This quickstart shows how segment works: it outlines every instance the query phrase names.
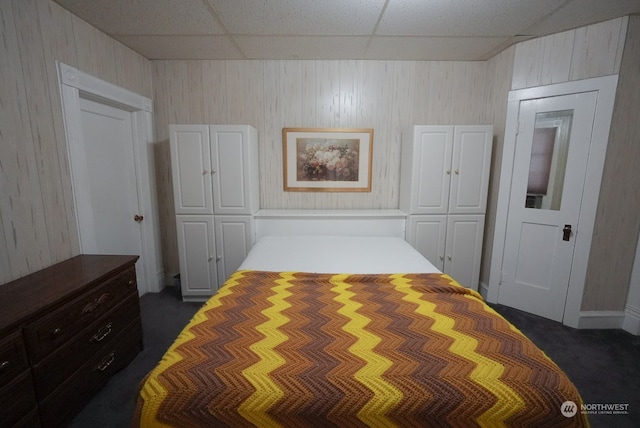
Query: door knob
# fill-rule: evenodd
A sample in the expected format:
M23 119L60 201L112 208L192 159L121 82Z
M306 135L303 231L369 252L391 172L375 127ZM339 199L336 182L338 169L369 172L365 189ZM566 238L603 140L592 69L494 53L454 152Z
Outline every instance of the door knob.
M568 224L565 224L563 230L563 240L565 241L569 241L572 231L572 226Z
M138 223L142 221L144 217L140 215L137 215L137 213L134 217L134 221L138 222Z

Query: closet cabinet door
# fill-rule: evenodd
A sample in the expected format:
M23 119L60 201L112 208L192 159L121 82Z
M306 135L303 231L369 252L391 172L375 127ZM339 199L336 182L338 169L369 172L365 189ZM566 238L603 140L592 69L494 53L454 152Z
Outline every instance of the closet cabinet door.
M215 216L216 250L218 255L217 259L218 279L219 284L222 285L244 260L253 245L254 235L253 218L249 216L232 215L234 216Z
M447 215L417 215L409 217L407 227L407 241L438 269L444 272L444 264L445 242L447 226Z
M481 262L484 221L484 215L450 215L447 221L446 244L444 266L444 272L448 274L462 285L475 290L479 289L479 275Z
M400 209L411 214L444 214L448 212L449 194L451 175L452 150L454 130L453 126L415 126L402 133L402 160L400 202Z
M213 216L180 215L176 216L181 288L184 301L201 301L205 297L211 296L218 287L216 263L216 250L214 240L214 223Z
M451 180L449 200L449 213L456 214L480 214L486 212L486 206L488 186L493 133L492 126L483 126L474 125L470 126L456 126L454 131L452 160L451 165Z
M209 127L205 125L170 125L170 141L172 176L176 214L195 214L200 215L213 214L213 209L209 136Z
M258 196L258 162L257 131L252 126L224 125L211 125L210 129L211 141L211 155L214 214L251 214L257 211L259 203Z

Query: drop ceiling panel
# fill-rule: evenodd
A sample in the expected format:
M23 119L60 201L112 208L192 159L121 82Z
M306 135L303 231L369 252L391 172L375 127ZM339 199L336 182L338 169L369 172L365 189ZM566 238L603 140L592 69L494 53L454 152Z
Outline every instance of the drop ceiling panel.
M487 59L516 42L535 36L542 36L640 12L640 0L98 0L53 0L81 18L150 59L283 59L298 58L303 59L478 60Z
M117 40L130 47L145 57L152 60L169 59L192 59L196 60L201 59L244 59L243 55L232 42L228 36L116 36Z
M511 36L516 35L564 4L567 0L476 0L472 1L464 0L390 0L376 32L377 35L409 35L432 36Z
M385 0L272 0L266 1L244 0L223 1L215 0L209 0L216 12L231 34L299 35L370 35L373 30L384 5Z
M235 41L248 59L363 59L369 37L334 37L274 36L251 37L247 36L235 36Z
M477 60L484 59L485 54L491 52L508 41L508 38L477 37L448 37L444 38L440 37L374 37L367 53L367 59L421 60L433 60L452 61Z
M575 0L568 3L547 19L526 30L529 35L541 36L558 32L568 28L575 28L636 13L640 13L640 0Z
M56 2L93 25L109 34L178 34L182 35L201 34L221 34L225 31L219 25L205 3L199 0L191 0L187 2L178 0L56 0Z

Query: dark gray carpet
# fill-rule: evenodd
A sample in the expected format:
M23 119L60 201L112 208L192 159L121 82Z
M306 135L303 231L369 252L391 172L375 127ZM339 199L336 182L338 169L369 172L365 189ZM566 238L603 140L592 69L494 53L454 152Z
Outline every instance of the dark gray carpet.
M593 428L601 427L634 428L640 427L640 338L618 330L575 330L555 322L510 308L498 305L493 307L510 321L533 341L566 372L579 389L585 402L589 404L628 404L628 415L601 414L589 416ZM69 425L73 428L129 427L134 410L137 388L141 380L157 363L178 334L201 305L197 303L181 303L178 287L167 287L163 292L156 294L146 294L141 299L141 306L144 340L144 349L129 366L114 376L109 382L87 405Z

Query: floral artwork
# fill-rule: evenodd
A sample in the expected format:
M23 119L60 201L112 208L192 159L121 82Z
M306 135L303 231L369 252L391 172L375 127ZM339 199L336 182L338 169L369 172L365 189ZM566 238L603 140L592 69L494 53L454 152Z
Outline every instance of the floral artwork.
M358 181L359 157L358 139L326 140L307 138L300 138L296 140L296 147L298 163L297 170L297 178L301 181Z
M373 129L336 129L314 128L283 128L283 147L284 191L332 192L371 192L371 177L373 134Z

